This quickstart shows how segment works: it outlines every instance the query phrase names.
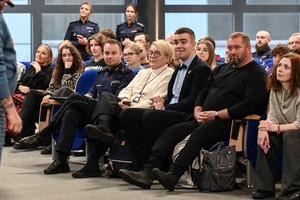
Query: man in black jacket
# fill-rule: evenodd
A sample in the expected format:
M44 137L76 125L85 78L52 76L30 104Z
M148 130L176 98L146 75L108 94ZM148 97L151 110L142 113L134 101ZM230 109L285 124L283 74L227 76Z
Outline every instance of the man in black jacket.
M203 87L211 71L210 67L203 61L195 55L195 45L196 45L194 32L188 28L179 28L175 33L175 50L177 55L182 62L175 70L168 86L168 92L167 97L161 97L157 96L152 98L152 104L154 109L144 109L136 108L126 109L121 112L120 117L121 125L125 132L127 140L132 146L133 153L134 153L137 160L137 168L141 169L143 164L147 161L150 155L151 148L155 142L160 136L164 129L178 123L182 122L192 113L197 94Z
M243 33L237 32L231 34L228 39L227 47L231 63L226 64L216 67L208 80L204 89L200 91L195 104L193 120L175 125L166 129L152 147L151 151L151 155L144 167L143 171L138 173L120 170L120 174L125 181L143 188L150 188L154 177L168 190L173 191L181 175L186 171L200 151L202 147L209 143L214 143L225 140L228 140L230 131L231 119L243 117L250 114L263 114L267 108L268 94L266 88L266 73L252 58L250 40L248 36ZM162 165L163 161L173 150L177 143L181 141L190 134L191 135L187 143L171 166L169 172L165 173L157 169Z

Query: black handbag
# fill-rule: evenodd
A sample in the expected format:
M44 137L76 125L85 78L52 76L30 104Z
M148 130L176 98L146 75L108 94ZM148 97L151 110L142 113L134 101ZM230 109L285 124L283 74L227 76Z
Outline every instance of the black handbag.
M224 142L219 142L212 147L208 150L201 149L200 153L199 164L200 168L198 168L196 175L196 181L199 191L204 192L211 192L228 191L236 189L236 153L235 146L224 146ZM216 150L212 150L216 148Z

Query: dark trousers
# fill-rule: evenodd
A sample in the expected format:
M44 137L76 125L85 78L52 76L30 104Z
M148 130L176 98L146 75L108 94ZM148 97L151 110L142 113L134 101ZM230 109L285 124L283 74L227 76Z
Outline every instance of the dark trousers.
M162 132L167 128L175 124L181 123L184 119L184 113L179 112L175 111L165 110L157 110L137 108L131 108L122 111L119 117L121 125L126 134L126 138L132 146L132 150L138 162L145 163L148 159L150 155L151 149L156 140L160 137Z
M36 123L35 116L35 111L40 109L40 103L41 103L44 96L44 94L36 90L30 90L26 95L23 101L21 110L20 115L21 120L22 118L23 127L21 135L18 136L23 137L34 134L35 128L35 121Z
M144 166L146 169L159 168L162 162L166 157L172 153L175 146L187 136L191 134L190 138L185 146L180 152L176 160L172 163L170 171L176 175L180 176L187 170L189 165L191 165L193 161L199 153L202 147L203 147L210 143L214 144L214 143L225 140L228 140L229 136L231 121L227 120L212 121L199 125L195 119L191 121L175 125L167 129L162 133L161 137L157 140L152 148L150 157L148 161Z
M74 93L69 96L56 114L55 114L51 120L50 125L54 127L58 130L60 130L60 134L59 141L56 147L57 152L62 152L66 154L70 154L75 136L76 136L76 129L83 127L91 121L93 112L96 105L96 100L87 97L83 95L78 93Z
M296 190L300 190L300 162L299 158L300 148L300 130L291 130L279 135L279 136L275 133L269 133L270 148L267 154L258 146L258 153L255 172L255 188L268 191L275 191L275 186L277 173L276 166L276 152L283 152L283 161L281 189L281 194L287 194Z

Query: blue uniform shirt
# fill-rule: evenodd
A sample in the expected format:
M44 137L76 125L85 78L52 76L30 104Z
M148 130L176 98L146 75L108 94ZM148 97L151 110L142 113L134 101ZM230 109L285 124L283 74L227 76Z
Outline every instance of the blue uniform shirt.
M98 24L87 20L84 25L80 18L78 21L75 21L70 23L65 36L64 40L69 40L75 46L76 46L80 53L84 61L89 60L91 56L86 52L86 46L84 45L78 45L77 35L81 35L87 38L89 38L91 35L96 34L100 31Z
M117 26L116 33L116 39L122 43L123 42L125 38L129 38L132 41L134 41L134 36L135 38L136 33L141 32L146 33L146 31L144 25L135 21L133 21L130 25L130 27L127 22L127 21Z
M99 70L96 77L95 81L92 87L88 93L87 94L91 95L93 98L98 99L101 95L104 92L108 92L113 94L118 97L119 92L131 82L135 75L132 70L130 70L122 61L120 64L114 67L110 70L109 70L107 66L106 66Z
M261 61L269 58L272 58L270 46L267 51L261 53L255 52L252 53L252 57L255 58L259 58Z

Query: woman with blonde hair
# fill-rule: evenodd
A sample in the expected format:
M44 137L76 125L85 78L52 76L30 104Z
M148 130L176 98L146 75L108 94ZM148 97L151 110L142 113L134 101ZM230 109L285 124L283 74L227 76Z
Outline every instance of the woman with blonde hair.
M91 35L96 34L100 31L98 24L93 22L89 20L89 17L93 11L92 5L87 2L83 2L85 3L82 3L79 10L80 18L78 21L71 22L68 27L64 40L68 40L77 48L80 53L82 58L84 61L89 60L91 56L86 52L86 47L88 39Z
M26 96L32 89L39 90L46 90L50 82L53 70L51 64L53 61L53 54L52 50L50 46L46 44L43 44L39 46L35 55L35 60L31 62L29 67L19 81L18 80L17 88L13 94L12 97L18 113L20 114L23 101ZM16 136L11 131L6 128L6 130L9 134L14 140L18 141L20 137L27 136L21 133Z

